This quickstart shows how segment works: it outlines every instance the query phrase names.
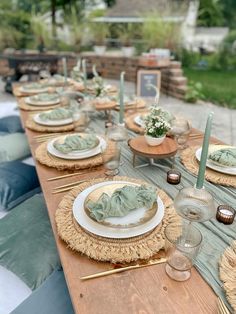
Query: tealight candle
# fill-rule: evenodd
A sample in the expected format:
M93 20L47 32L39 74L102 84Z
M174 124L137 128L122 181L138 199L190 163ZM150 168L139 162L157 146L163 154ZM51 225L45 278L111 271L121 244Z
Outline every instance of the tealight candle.
M217 209L216 218L219 222L221 222L225 224L231 224L233 223L236 212L235 212L234 208L231 207L227 205L219 205Z
M181 173L177 170L172 169L168 171L167 174L167 182L171 184L179 184L181 179Z

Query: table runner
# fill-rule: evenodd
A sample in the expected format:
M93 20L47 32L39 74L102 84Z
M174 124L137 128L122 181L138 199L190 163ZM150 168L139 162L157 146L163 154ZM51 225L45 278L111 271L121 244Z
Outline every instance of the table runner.
M210 221L202 223L195 223L197 227L202 232L204 239L204 246L198 256L196 263L196 268L216 293L218 295L227 303L224 292L222 288L222 283L219 277L218 263L222 254L236 237L236 221L231 225L224 225L216 221L216 219L211 219ZM168 167L166 169L157 167L147 167L135 169L132 166L132 154L126 142L122 146L122 159L124 163L120 168L120 173L119 175L132 177L145 180L145 181L155 185L166 192L172 199L176 196L179 190L187 186L193 186L196 182L196 176L190 173L181 162L179 158L176 158L176 168L181 171L182 177L181 182L178 186L171 185L166 182L166 171L172 166L172 162L169 160L159 160L160 165ZM235 207L236 189L234 188L215 185L209 182L205 181L204 187L211 193L215 200L216 206L220 204L227 204ZM101 120L101 115L97 114L92 119L91 126L95 128L98 135L99 133L104 133L104 121ZM129 138L137 136L131 131L129 131ZM137 158L137 161L143 162L144 158ZM114 111L113 115L117 120L118 116Z

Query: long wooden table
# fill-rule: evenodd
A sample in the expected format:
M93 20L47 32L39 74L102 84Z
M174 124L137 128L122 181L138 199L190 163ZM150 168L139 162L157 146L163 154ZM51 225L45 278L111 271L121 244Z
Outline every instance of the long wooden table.
M90 274L109 269L110 267L109 263L105 263L97 262L70 250L64 242L59 237L57 233L54 216L59 203L65 194L52 194L52 188L64 184L85 178L97 176L98 172L103 173L102 166L95 171L89 170L85 170L83 175L76 177L62 179L58 181L47 181L48 178L68 173L54 169L42 165L36 161L36 167L38 175L47 206L50 219L65 276L75 313L84 314L103 314L110 313L114 314L121 313L141 313L190 314L196 314L217 313L217 309L216 296L211 288L202 278L197 271L193 268L191 278L185 282L176 282L168 277L165 272L165 265L163 264L126 272L83 282L80 277ZM36 143L34 136L40 134L27 129L26 131L33 157L36 148L39 144ZM24 125L29 113L25 111L21 111L21 118ZM198 138L190 141L191 145L197 144L202 140ZM212 139L213 144L219 141Z

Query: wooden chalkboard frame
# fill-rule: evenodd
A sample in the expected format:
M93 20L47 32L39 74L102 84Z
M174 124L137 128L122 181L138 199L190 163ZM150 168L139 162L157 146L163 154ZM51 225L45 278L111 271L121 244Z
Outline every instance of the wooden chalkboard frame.
M141 84L142 80L141 79L142 75L147 74L156 74L157 76L157 86L156 86L160 92L161 82L161 71L157 70L139 70L137 74L137 95L140 97L153 97L153 95L148 96L144 95L142 95L141 90L142 92Z

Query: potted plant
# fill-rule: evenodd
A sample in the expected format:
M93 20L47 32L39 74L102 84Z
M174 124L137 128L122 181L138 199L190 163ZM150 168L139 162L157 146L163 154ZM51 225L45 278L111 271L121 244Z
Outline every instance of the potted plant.
M154 106L151 110L150 114L148 114L145 118L145 139L148 145L153 146L157 146L161 144L164 140L168 131L171 129L170 125L162 115L160 115L160 109L155 107Z
M97 55L102 55L105 53L106 49L106 40L109 30L107 24L100 22L94 23L96 22L92 22L90 25L90 29L92 34L94 45L94 50Z
M118 32L118 36L122 46L122 49L121 47L124 56L127 57L131 57L134 55L135 51L135 49L132 42L136 35L136 31L137 31L134 24L129 23L125 26L120 28L120 29Z

